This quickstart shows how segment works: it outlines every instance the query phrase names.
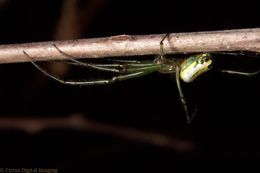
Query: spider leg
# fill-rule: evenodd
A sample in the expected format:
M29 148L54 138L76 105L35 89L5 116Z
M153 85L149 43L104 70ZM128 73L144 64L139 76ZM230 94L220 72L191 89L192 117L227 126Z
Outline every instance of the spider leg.
M149 61L145 63L137 64L91 64L79 61L80 60L72 59L73 58L69 59L74 62L70 63L69 61L69 64L76 65L84 67L91 68L103 71L107 71L111 72L122 73L136 71L147 70L145 69L156 68L160 66L161 65L156 64L152 61Z
M126 68L143 67L153 66L156 64L152 61L146 61L141 63L141 61L140 61L136 64L132 63L128 64L91 64L92 66L99 67L111 68L115 69L115 70L111 72L116 72L125 71L122 69ZM77 61L76 63L74 59L73 60L74 62L65 61L66 63L77 66L89 67L89 63L81 62L83 61L75 60ZM121 69L116 69L114 68L119 68ZM100 68L97 70L101 70ZM127 59L126 62L128 62ZM107 69L103 70L106 71L106 70ZM90 68L92 68L91 66Z
M164 40L171 34L167 33L162 39L160 42L160 54L159 55L162 60L165 54L163 48L164 44Z
M240 75L248 76L252 76L256 75L260 73L260 70L253 72L243 72L239 71L225 70L221 70L221 72L226 73Z
M187 123L190 124L197 111L197 108L191 116L189 114L188 107L183 93L182 90L180 83L180 73L179 75L180 71L179 66L176 66L176 70L175 77L178 90L181 102L185 112Z
M53 45L59 52L67 57L72 63L70 64L82 66L84 67L91 68L104 71L107 71L121 73L135 71L146 70L146 67L149 68L153 66L158 66L156 63L155 65L153 61L149 61L142 63L139 61L118 60L115 60L116 63L116 61L121 62L128 63L130 64L96 64L86 63L78 60L74 57L62 51L54 44ZM135 69L139 67L140 69ZM141 69L142 67L144 69ZM115 69L118 68L120 69Z
M121 63L131 63L140 64L143 62L136 60L124 60L112 59L108 59L109 61Z
M86 67L95 69L105 71L115 72L119 72L119 70L117 69L111 68L104 66L98 66L94 64L89 63L85 63L75 59L77 58L73 56L66 53L61 50L54 44L53 45L62 55L66 56L68 60L72 62L73 65L77 65ZM116 65L119 67L120 67L120 65Z
M144 65L140 67L136 67L127 69L124 71L125 74L115 76L109 79L88 80L80 81L67 81L53 75L49 73L34 62L32 60L31 62L36 68L47 76L63 84L70 85L99 85L112 83L116 81L118 81L125 80L142 76L159 70L161 66L157 64L148 64L146 67L144 63ZM24 51L22 52L27 56L31 58L33 58Z
M121 69L109 68L110 67L114 65L115 64L102 64L102 65L100 68L98 65L83 63L83 62L70 58L74 61L71 63L77 63L73 65L78 65L86 67L90 67L89 65L91 65L91 68L97 69L100 70L113 72L120 73L131 73L143 71L156 71L160 69L161 65L153 63L154 62L139 64L129 64L123 65L123 67L119 66L121 67ZM46 74L47 72L44 70L38 65L35 62L31 61L32 64L41 71ZM24 54L30 58L33 59L27 52L23 51ZM102 67L103 65L104 67L104 68ZM118 65L120 65L119 63ZM46 72L43 72L44 71Z
M113 68L121 68L122 66L122 64L96 64L94 65L100 67ZM77 62L73 62L66 60L64 60L62 61L68 64L77 66L90 67L86 65L82 65L86 63L81 61L80 60L81 63L80 64ZM79 61L78 59L77 61Z
M146 65L151 64L151 66L154 62L154 59L153 61L149 60L142 61L134 60L124 60L112 59L108 59L109 61L122 63L126 64L126 63L130 66L143 66L145 63ZM160 55L159 55L154 58L155 59L160 58Z
M237 52L211 52L211 54L220 54L227 55L240 56L244 56L255 57L259 57L259 53L258 52L248 51L241 51Z
M128 64L92 64L93 66L100 67L111 68L111 73L112 72L116 72L120 73L121 71L121 73L126 71L131 68L140 68L149 67L147 68L154 66L158 66L158 64L156 64L152 61L148 61L144 62L136 64L130 64L132 63ZM78 61L77 63L73 62L65 62L72 65L87 67L89 67L88 64L88 63L83 62L76 60ZM104 70L102 71L110 71L110 70ZM100 68L97 70L101 70ZM115 69L118 68L120 69ZM113 71L112 70L113 68Z
M115 76L109 79L104 79L79 81L69 81L63 80L55 76L50 74L46 71L43 69L38 65L32 61L31 63L39 70L46 75L51 78L55 80L60 83L68 85L101 85L113 83L117 81L120 81L129 79L138 77L143 76L147 74L151 73L158 70L152 69L146 69L145 71L141 71L129 73L121 75Z

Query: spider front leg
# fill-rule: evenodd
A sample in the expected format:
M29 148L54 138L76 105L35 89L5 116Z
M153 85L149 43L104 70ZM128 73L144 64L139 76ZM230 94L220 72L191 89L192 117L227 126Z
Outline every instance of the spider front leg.
M76 57L73 56L64 52L58 48L54 43L53 45L60 53L66 57L67 57L67 59L71 61L73 65L83 66L86 67L95 69L105 71L116 72L120 72L120 70L114 68L114 67L118 67L123 68L120 64L118 64L115 66L111 68L111 66L105 66L107 65L101 66L103 65L99 66L94 64L81 62L82 61L77 60Z
M167 33L162 39L160 42L160 52L159 56L162 60L163 59L165 54L164 51L163 47L164 45L164 41L168 36L169 38L169 33Z
M127 80L128 79L140 77L158 70L150 69L152 70L149 70L136 72L124 74L122 75L118 75L113 77L109 79L102 79L92 80L74 81L67 81L59 78L55 76L50 74L46 71L40 67L40 66L33 62L31 62L36 68L47 76L51 78L60 83L68 85L75 85L73 86L79 85L79 86L83 85L87 86L92 85L101 85L113 83L117 81Z
M80 61L76 59L77 58L73 56L66 53L61 50L54 44L53 45L60 53L68 58L71 62L70 64L76 65L84 67L96 69L97 70L106 71L118 73L126 73L140 71L150 70L150 69L155 67L156 69L158 66L158 65L153 63L153 61L143 62L139 61L125 60L111 60L109 61L116 62L118 63L116 64L93 64Z
M253 72L243 72L239 71L225 70L221 70L221 72L226 73L239 75L248 76L252 76L256 75L260 73L260 70Z
M116 81L126 80L129 79L138 77L143 76L150 73L157 71L160 67L159 65L155 64L151 65L150 63L148 64L143 64L143 66L139 67L139 66L137 67L126 69L125 74L118 75L111 77L113 78L105 79L88 80L78 81L67 81L53 75L49 73L34 62L32 61L30 62L40 71L47 76L60 83L68 85L102 85L106 84L113 83ZM30 58L33 59L33 58L24 51L23 52L24 54Z

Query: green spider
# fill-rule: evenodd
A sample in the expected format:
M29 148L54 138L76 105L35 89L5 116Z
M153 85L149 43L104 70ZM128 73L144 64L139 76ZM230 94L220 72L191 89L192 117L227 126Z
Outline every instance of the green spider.
M69 81L63 80L49 73L34 62L32 60L31 62L36 68L49 77L63 84L70 85L99 85L110 84L115 82L139 77L155 72L171 74L171 73L175 73L175 78L181 102L184 109L185 114L187 123L191 123L196 111L191 115L189 113L186 101L184 95L182 91L180 79L184 82L188 83L192 81L202 74L210 70L213 64L213 59L212 54L208 53L202 53L191 56L183 59L167 58L165 55L163 47L165 38L166 38L170 35L166 34L160 42L160 54L152 60L139 61L119 60L112 60L112 63L105 64L93 63L88 63L77 60L73 56L69 55L62 51L55 45L53 45L59 52L67 57L71 64L85 67L102 71L112 72L116 74L112 78L106 79L87 80L79 81ZM249 73L236 71L227 70L223 70L220 72L227 72L225 73L244 75L251 76L260 73L260 70L253 73ZM33 59L25 50L24 54L29 57Z

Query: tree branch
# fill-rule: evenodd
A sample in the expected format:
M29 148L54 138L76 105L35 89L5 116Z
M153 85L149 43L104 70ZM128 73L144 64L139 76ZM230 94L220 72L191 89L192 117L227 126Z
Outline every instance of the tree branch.
M103 134L128 140L138 142L149 144L154 146L159 147L167 148L175 150L179 152L185 152L194 150L196 147L192 141L155 132L151 132L138 129L112 125L107 124L88 119L83 116L79 114L75 114L68 117L54 118L0 118L0 129L17 129L25 131L31 134L35 134L43 130L48 129L67 129L94 132Z
M165 34L159 34L155 35L122 35L102 38L82 39L77 40L57 41L44 42L20 44L2 45L0 47L0 63L6 63L27 62L32 60L23 53L24 50L37 61L46 60L61 60L67 58L63 55L52 45L55 44L61 50L66 53L78 58L96 58L109 57L146 55L159 54L160 49L159 43ZM166 54L179 53L210 52L213 51L251 51L260 53L260 28L253 29L244 29L232 30L214 31L202 32L180 33L172 33L164 42L164 49Z

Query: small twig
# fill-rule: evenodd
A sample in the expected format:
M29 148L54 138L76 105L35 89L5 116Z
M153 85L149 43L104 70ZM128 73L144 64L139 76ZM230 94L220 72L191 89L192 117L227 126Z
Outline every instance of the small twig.
M179 152L184 152L191 151L195 149L195 144L191 141L187 140L154 132L150 132L133 128L111 125L91 120L86 118L81 115L76 114L69 117L61 118L0 118L0 129L17 129L25 131L31 134L35 134L45 129L70 129L95 132L104 134L129 140L137 142L145 143L153 145L159 147L163 147L173 149Z
M55 44L62 51L75 57L82 58L94 58L126 56L159 54L160 50L159 43L165 34L160 34L156 35L136 35L134 36L124 35L102 38L85 39L62 41L43 42L22 44L0 45L0 63L28 62L32 60L24 55L23 51L25 51L37 61L44 60L61 60L67 58L62 54L52 45ZM200 52L223 51L251 51L260 53L260 28L256 28L254 29L226 30L222 31L197 32L187 33L180 33L170 34L168 38L164 42L164 47L165 53L189 53Z

